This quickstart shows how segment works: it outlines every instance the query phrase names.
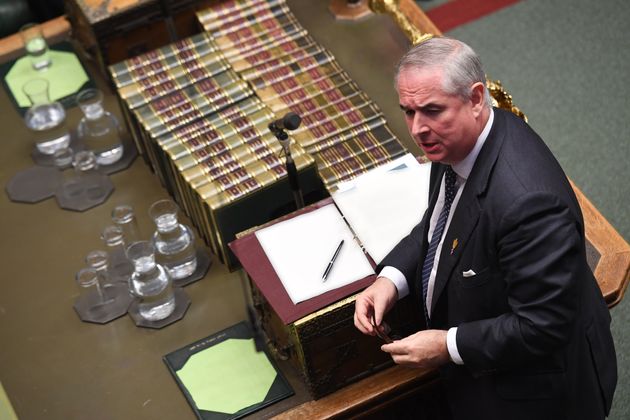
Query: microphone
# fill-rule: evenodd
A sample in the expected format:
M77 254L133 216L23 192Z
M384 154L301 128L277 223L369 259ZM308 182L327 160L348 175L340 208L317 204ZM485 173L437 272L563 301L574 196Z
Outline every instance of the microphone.
M291 155L290 146L290 141L287 132L284 130L296 130L299 126L301 122L301 117L297 114L293 112L289 112L281 118L271 122L268 126L269 130L273 133L280 143L285 155L286 159L285 163L289 184L293 194L297 209L304 208L304 202L300 188L297 169L294 161Z
M275 133L279 131L286 130L296 130L300 126L301 122L301 117L293 112L289 112L281 118L276 120L269 123L268 127L271 131Z

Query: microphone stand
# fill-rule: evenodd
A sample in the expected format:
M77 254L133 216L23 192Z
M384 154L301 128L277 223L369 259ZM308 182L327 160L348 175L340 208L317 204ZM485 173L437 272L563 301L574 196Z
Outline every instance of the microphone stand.
M271 130L280 143L286 158L285 165L287 171L289 184L292 191L297 210L304 207L304 201L300 187L296 165L291 155L290 146L290 140L286 132L281 129L276 128Z

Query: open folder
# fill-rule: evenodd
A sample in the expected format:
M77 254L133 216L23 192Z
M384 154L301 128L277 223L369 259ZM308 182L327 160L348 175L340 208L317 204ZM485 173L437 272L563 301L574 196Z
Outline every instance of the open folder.
M352 180L339 184L336 192L332 194L333 200L356 235L370 256L378 264L411 229L419 223L428 205L430 163L420 164L410 153L402 157L372 170Z
M254 282L283 322L288 324L326 306L361 290L374 280L374 261L379 262L421 219L427 207L429 175L429 164L419 164L413 156L407 155L373 171L364 174L345 184L341 184L331 199L327 199L279 219L253 233L244 236L230 243L230 247ZM323 283L322 275L341 238L346 254L340 253L328 280ZM357 254L363 246L369 256ZM365 266L368 261L371 268Z
M356 241L353 234L335 205L333 203L274 225L259 230L255 233L262 247L293 303L295 304L322 294L327 291L344 286L374 273L372 266ZM323 274L329 271L325 279ZM335 252L340 245L339 252Z

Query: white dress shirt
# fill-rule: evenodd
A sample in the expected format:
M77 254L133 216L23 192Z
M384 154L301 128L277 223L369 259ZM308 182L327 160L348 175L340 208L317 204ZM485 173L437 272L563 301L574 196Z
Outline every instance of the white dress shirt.
M494 113L492 108L487 122L470 153L462 161L452 165L452 168L457 175L456 185L458 189L452 204L442 237L437 249L432 270L429 279L426 301L427 312L430 316L430 310L432 303L432 298L436 274L439 262L443 242L458 204L462 192L479 153L489 134L494 118ZM393 282L398 292L399 299L405 296L409 293L408 285L405 276L397 269L390 266L386 266L381 271L379 276L385 277ZM427 242L430 243L438 219L444 205L445 195L445 184L444 179L442 177L438 198L430 219ZM451 359L457 364L464 364L456 346L456 339L457 327L453 327L448 330L447 337L447 346Z

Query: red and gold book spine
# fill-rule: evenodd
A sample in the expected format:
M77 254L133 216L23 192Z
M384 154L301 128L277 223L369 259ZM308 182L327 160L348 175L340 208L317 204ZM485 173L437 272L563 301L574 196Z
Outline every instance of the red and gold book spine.
M196 135L185 138L179 138L169 144L162 144L161 147L175 160L181 157L189 156L194 152L205 147L213 144L218 141L239 135L255 127L266 128L268 122L274 118L273 114L266 109L263 109L256 113L248 116L240 117L236 114L231 121L226 123L222 122L221 125L212 128L206 127ZM247 118L247 123L240 123L245 118Z
M219 232L216 228L206 199L211 198L214 206L213 212L230 203L260 189L274 182L286 172L280 163L276 152L251 159L246 159L249 163L245 165L243 160L229 160L224 154L220 155L226 162L211 174L212 182L205 177L193 179L194 187L179 174L176 177L179 187L183 193L186 201L191 208L190 213L205 229L203 235L217 245L217 249L221 249L217 236ZM297 149L296 154L296 166L301 169L314 162L312 158Z
M225 40L225 36L217 41L217 47L219 48L226 59L231 59L232 57L252 54L281 44L288 41L298 39L302 37L308 36L308 32L303 28L296 24L292 23L283 27L274 29L268 32L262 33L256 33L251 37L241 42L235 44ZM222 45L218 47L218 42Z
M245 133L248 137L236 136L198 150L193 153L194 163L183 169L176 161L181 174L190 184L194 188L214 180L217 174L222 174L237 162L244 167L271 153L279 156L282 151L281 145L277 139L270 134L263 132L259 128ZM303 150L296 143L292 148L294 155L306 154Z
M279 157L270 157L264 159L254 167L248 167L247 170L240 171L218 178L215 182L205 185L199 189L198 193L202 199L210 208L214 210L243 197L272 183L283 177L287 174L284 163ZM314 163L313 158L306 154L294 156L294 160L297 170L301 170Z
M262 34L274 32L280 30L284 30L293 28L297 26L301 27L295 18L292 14L286 14L276 17L271 17L262 21L254 22L249 25L223 33L212 33L216 43L221 48L227 48L234 45L247 42L258 37Z
M302 112L310 113L316 110L333 105L341 112L345 112L356 105L352 102L352 98L363 93L356 84L349 79L340 85L334 85L332 79L323 79L308 85L304 85L284 94L272 99L268 99L265 101L275 113L283 113L290 109L304 108Z
M261 4L267 3L270 0L223 0L225 1L215 2L210 6L196 12L198 20L201 22L205 20L210 21L223 18L231 15L246 8Z
M193 190L197 190L204 185L216 181L218 178L228 174L237 169L242 169L255 164L257 162L268 158L269 154L276 156L280 153L281 147L278 143L272 148L266 145L261 145L258 150L251 150L249 146L244 146L231 150L226 150L211 157L207 157L204 161L190 169L194 170L182 174Z
M342 70L333 62L287 78L281 81L272 84L268 87L256 90L256 94L265 102L270 103L275 99L292 93L301 89L309 88L309 86L314 85L319 89L324 90L328 90L334 86L339 86L351 81L349 75Z
M232 56L227 59L236 72L241 72L248 68L259 67L273 60L280 60L282 63L283 57L288 56L292 60L302 57L310 51L321 50L310 36L305 36L297 39L289 39L275 46L269 45L264 49L257 50L246 54Z
M291 63L285 63L281 66L269 69L262 73L258 74L256 68L248 69L240 75L251 83L255 90L270 86L272 84L286 79L300 73L306 72L327 63L334 61L334 57L328 52L324 50L312 56L305 57Z
M206 9L211 13L204 13L205 11L197 13L198 19L204 30L211 33L231 27L235 27L242 26L244 22L259 20L267 16L277 13L277 9L287 10L286 2L282 0L269 0L264 2L256 1L247 2L246 7L236 7L231 10L221 14L220 18L210 16L217 16L217 13L212 13L212 8Z
M216 91L208 98L201 97L195 101L177 109L169 109L152 119L143 121L144 128L151 133L152 137L156 138L166 133L188 124L200 118L205 118L215 113L220 110L251 96L251 92L246 85L236 84L233 89Z
M183 176L187 181L203 176L219 169L230 160L242 160L243 165L251 163L245 159L255 160L257 156L264 156L273 151L280 152L280 146L277 140L270 134L262 133L256 128L250 128L239 134L218 140L204 147L198 149L191 153L189 158L181 159L175 162ZM247 155L253 155L248 158Z
M109 71L117 87L121 87L137 79L129 75L135 72L151 74L172 67L197 56L202 56L213 53L218 53L218 47L214 42L209 34L202 33L175 42L162 47L109 66Z
M390 161L406 153L404 150L397 154L391 155L381 148L374 148L368 151L365 151L357 155L351 156L331 166L318 170L321 178L329 192L337 183L351 179L375 167Z
M342 109L335 104L323 108L315 109L307 114L304 110L304 103L299 104L289 108L300 115L304 115L302 119L303 126L302 130L308 130L310 135L306 144L300 144L307 150L315 144L324 141L328 138L360 125L368 121L382 117L382 113L371 102L367 101L361 104L359 98L355 106ZM350 100L354 101L362 95L358 95Z
M213 78L205 79L186 87L181 90L170 93L161 97L157 98L146 105L135 110L141 120L143 120L160 115L162 112L180 107L186 103L192 103L202 98L208 100L222 90L228 90L233 89L235 84L240 84L244 89L248 89L235 72L228 70L217 75Z
M219 23L219 26L212 28L204 29L215 37L219 37L241 31L246 28L251 28L255 32L261 33L278 26L282 26L291 19L296 20L286 5L278 5L268 8L262 8L250 14L235 16L229 24L225 24Z
M382 126L386 125L386 121L383 117L379 117L361 124L343 132L324 138L308 138L308 136L302 137L300 138L306 138L310 140L300 142L300 143L308 153L315 154L320 151L333 146L344 142L363 133L375 130Z
M384 153L391 155L396 155L406 151L387 126L382 126L372 131L364 132L345 141L323 150L313 155L318 164L318 169L329 167L341 162L349 157L358 155L375 149L379 149Z
M266 61L262 62L255 66L242 69L239 73L244 80L251 80L270 72L279 68L292 67L293 64L303 62L300 68L308 63L312 65L315 61L304 61L310 59L318 54L322 54L326 51L318 45L314 45L305 49L300 49L294 50L287 54L281 57L272 57Z
M186 149L191 151L204 146L204 139L210 141L221 136L224 125L232 125L238 120L245 118L249 118L256 122L267 118L271 118L271 112L255 97L249 97L244 100L223 109L211 115L175 129L163 136L160 136L157 140L161 147L168 152L173 148L185 145Z
M229 65L224 60L206 62L194 60L177 68L155 74L140 80L136 83L122 87L118 91L121 97L127 104L130 109L134 109L175 91L180 90L190 85L217 75L227 69Z
M158 98L141 107L134 110L139 119L147 129L161 123L169 121L163 117L168 113L178 115L185 115L193 109L201 111L207 107L214 109L221 108L243 96L250 96L254 94L245 83L237 77L222 76L223 73L216 77L202 80L193 85L188 86L180 90ZM232 83L220 86L221 81Z

